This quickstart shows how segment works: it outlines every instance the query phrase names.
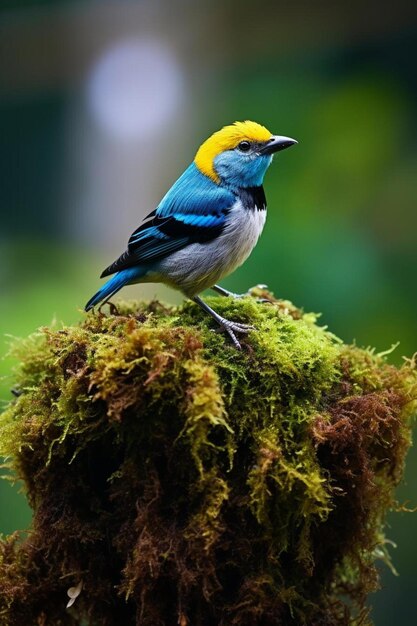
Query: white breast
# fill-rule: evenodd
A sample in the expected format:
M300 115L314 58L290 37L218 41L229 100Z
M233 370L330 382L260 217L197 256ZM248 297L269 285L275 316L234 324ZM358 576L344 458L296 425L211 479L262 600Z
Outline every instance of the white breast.
M221 235L215 240L205 243L192 244L181 250L174 253L160 263L161 280L182 291L187 295L191 297L210 287L232 272L246 260L256 244L265 224L266 216L266 210L250 209L244 208L239 199L229 213L226 225Z

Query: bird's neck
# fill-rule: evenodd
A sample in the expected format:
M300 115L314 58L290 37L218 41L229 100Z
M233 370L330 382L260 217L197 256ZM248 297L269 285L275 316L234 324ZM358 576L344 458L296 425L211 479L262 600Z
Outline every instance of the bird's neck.
M267 207L265 193L262 185L258 186L240 188L238 192L238 197L242 204L244 209L252 211L254 210L261 211L265 211Z

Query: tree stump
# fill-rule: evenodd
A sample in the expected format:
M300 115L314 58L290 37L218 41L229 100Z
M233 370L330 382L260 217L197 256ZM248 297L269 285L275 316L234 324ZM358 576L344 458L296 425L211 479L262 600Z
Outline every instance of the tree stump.
M90 314L77 326L43 330L14 347L21 361L15 377L19 394L0 417L0 451L24 486L34 515L32 528L24 535L16 533L0 542L0 622L3 626L60 625L119 626L338 626L368 622L365 604L368 594L378 588L377 558L390 563L384 531L385 513L395 505L394 488L402 478L405 456L410 443L410 418L415 407L417 377L412 359L399 368L388 365L384 356L344 343L318 324L316 318L258 288L241 301L228 298L207 299L222 316L254 325L257 329L242 339L242 351L235 350L226 336L214 331L214 322L192 303L170 308L158 303L122 303L113 314Z

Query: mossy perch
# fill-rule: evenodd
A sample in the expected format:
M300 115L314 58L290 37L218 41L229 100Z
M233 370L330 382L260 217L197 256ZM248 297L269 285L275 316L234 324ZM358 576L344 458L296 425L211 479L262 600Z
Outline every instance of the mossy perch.
M368 594L379 586L375 559L388 559L384 529L385 514L394 504L393 490L402 477L405 455L410 443L410 420L416 395L416 374L412 360L397 370L371 351L345 345L317 323L315 317L255 289L252 295L265 295L271 303L259 303L252 297L239 300L212 299L221 315L253 324L258 329L243 340L243 351L236 351L223 335L212 332L212 321L192 303L169 309L158 303L120 305L118 315L88 315L79 326L44 330L16 347L21 363L16 379L20 393L1 417L1 452L24 483L34 514L33 527L25 537L5 537L0 545L0 622L2 626L120 625L179 626L333 626L368 623L364 606ZM72 608L66 609L67 589L82 582L83 587Z

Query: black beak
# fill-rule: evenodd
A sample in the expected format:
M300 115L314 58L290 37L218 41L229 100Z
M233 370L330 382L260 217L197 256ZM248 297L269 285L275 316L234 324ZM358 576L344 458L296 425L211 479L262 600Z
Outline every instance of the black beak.
M283 150L292 146L298 143L295 139L283 136L272 136L266 143L259 151L260 154L265 155L270 155L276 152Z

